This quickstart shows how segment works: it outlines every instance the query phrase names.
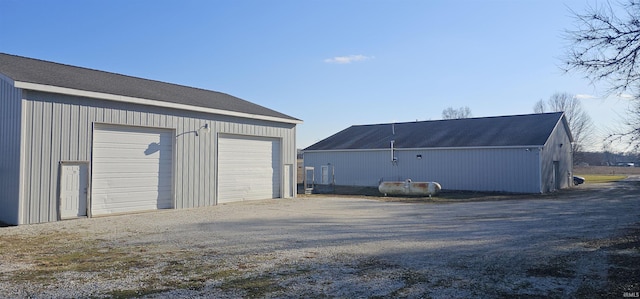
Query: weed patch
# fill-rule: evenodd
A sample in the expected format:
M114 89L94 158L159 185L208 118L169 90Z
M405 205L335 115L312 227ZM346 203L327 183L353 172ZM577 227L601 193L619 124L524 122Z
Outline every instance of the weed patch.
M243 291L246 298L260 298L264 297L268 294L284 290L284 288L278 284L278 281L274 277L264 276L256 276L252 277L245 277L232 279L224 282L219 288L226 291L236 290Z

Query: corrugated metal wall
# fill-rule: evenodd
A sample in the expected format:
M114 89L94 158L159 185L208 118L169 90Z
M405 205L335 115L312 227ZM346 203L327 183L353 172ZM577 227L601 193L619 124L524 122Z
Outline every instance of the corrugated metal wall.
M24 147L25 157L22 177L24 189L22 223L37 223L57 220L58 173L60 161L89 161L91 157L93 123L103 123L176 129L176 151L174 180L175 208L188 208L215 205L215 137L217 133L224 133L282 138L283 164L295 164L296 159L295 138L295 125L185 111L90 99L85 98L29 91L24 91L24 135L26 139ZM210 133L195 134L206 122L210 125Z
M320 177L320 169L322 165L332 164L334 168L336 185L357 186L378 186L380 181L401 181L409 178L415 181L435 181L440 183L443 189L532 193L539 192L540 181L539 162L539 150L535 148L491 148L487 149L450 149L396 150L397 164L392 164L390 150L378 151L345 151L323 152L304 152L304 166L314 166L316 179Z
M21 90L14 87L0 76L0 182L0 220L9 224L18 224L19 218L19 190L20 156L20 125L22 112L21 109Z
M558 161L559 185L560 188L566 188L572 185L573 168L572 149L569 137L565 127L561 120L550 136L550 137L544 147L541 162L541 172L542 188L541 192L547 192L555 190L556 184L554 180L554 161Z

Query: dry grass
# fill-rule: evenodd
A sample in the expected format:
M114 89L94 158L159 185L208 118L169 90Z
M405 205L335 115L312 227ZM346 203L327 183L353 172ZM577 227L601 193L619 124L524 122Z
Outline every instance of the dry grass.
M580 175L580 174L585 175L640 175L640 167L624 167L602 166L594 166L580 167L576 166L573 170L574 173Z
M9 281L16 284L25 283L45 286L56 285L65 273L87 273L89 278L94 275L107 280L116 280L135 276L140 272L149 273L140 279L141 287L134 289L114 290L107 295L112 298L129 298L152 294L172 289L198 289L203 287L207 281L228 281L238 284L235 280L239 279L241 271L232 269L215 259L202 261L201 255L215 255L216 251L209 251L205 249L189 250L182 250L157 244L131 245L110 242L106 240L87 238L79 234L60 232L30 236L5 235L0 237L0 246L3 250L3 254L0 258L0 265L5 264L25 265L17 270L0 272L0 280ZM236 286L241 289L242 285Z
M589 184L600 183L607 183L619 181L624 179L628 176L622 175L602 175L582 174L575 174L577 175L585 178L585 183Z
M574 167L574 174L585 178L585 184L602 183L607 183L619 181L625 179L629 175L640 175L640 167L622 167L600 166L590 166L586 167Z

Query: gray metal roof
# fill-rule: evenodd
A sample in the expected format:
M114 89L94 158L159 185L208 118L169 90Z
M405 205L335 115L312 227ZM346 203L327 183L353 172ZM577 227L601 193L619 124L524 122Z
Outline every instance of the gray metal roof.
M15 81L39 84L65 88L152 100L185 105L280 118L295 121L300 121L290 116L224 93L157 81L123 75L29 58L7 54L0 53L0 73Z
M305 151L318 150L339 150L386 149L390 147L390 141L394 140L394 148L444 148L477 147L539 146L543 146L550 136L555 127L562 122L567 127L562 112L550 113L463 119L380 124L368 125L354 125L306 148Z

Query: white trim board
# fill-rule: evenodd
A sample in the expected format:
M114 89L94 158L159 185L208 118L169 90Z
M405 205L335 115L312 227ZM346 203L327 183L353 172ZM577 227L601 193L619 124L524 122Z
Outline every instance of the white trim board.
M300 120L295 120L277 117L254 114L239 112L210 108L196 106L169 102L141 98L118 95L98 92L88 91L70 88L18 81L14 81L14 87L23 89L46 92L93 98L121 102L160 107L177 109L202 112L230 116L252 119L278 122L283 123L299 124L304 123Z

